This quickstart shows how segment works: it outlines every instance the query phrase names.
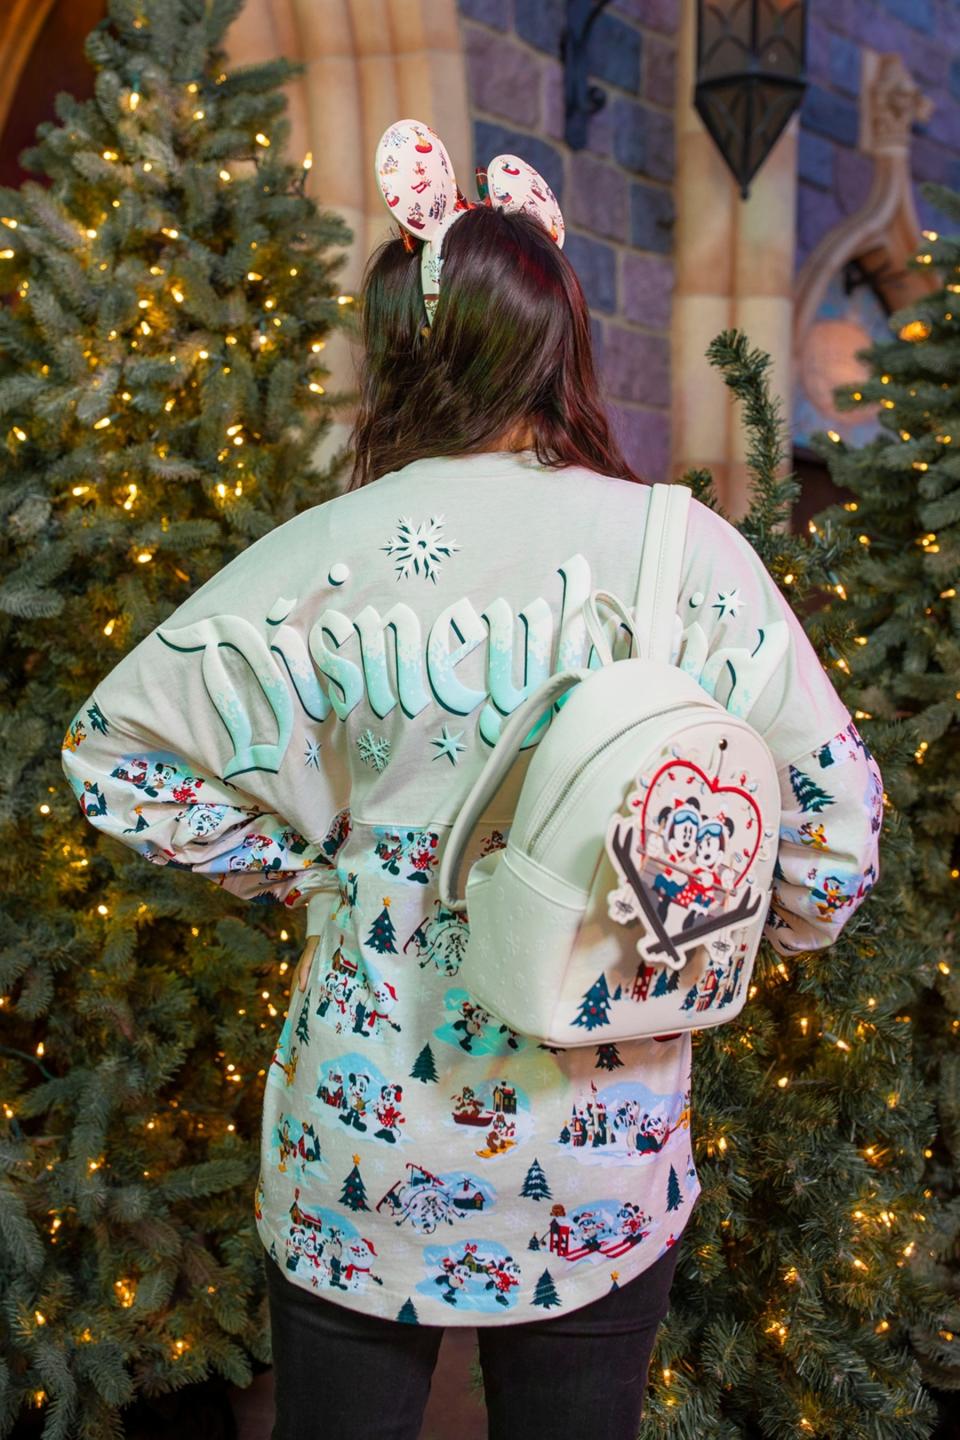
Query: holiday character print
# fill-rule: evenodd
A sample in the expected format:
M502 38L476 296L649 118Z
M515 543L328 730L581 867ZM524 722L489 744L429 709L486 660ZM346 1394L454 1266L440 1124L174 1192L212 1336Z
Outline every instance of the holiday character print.
M398 992L393 984L377 975L370 964L346 948L342 932L328 967L319 984L315 1013L338 1034L348 1033L381 1040L388 1031L400 1032L402 1027L392 1014L398 1002Z
M432 1033L439 1039L469 1054L480 1055L503 1053L507 1050L519 1051L527 1045L525 1038L487 1010L471 999L467 991L457 988L449 988L444 992L443 1007L448 1019Z
M651 774L638 773L627 800L628 816L615 812L607 825L606 850L620 883L606 895L609 918L624 926L640 920L642 930L635 949L645 960L679 970L701 942L716 956L718 946L755 916L763 903L763 894L753 888L756 861L772 860L774 831L765 826L755 795L757 786L748 773L734 765L730 775L721 771L731 768L726 738L717 742L707 766L688 756L665 751ZM571 1023L591 1028L608 1022L605 980L598 990L586 997L586 1007Z
M421 970L432 963L439 973L451 976L457 975L461 965L469 936L468 925L463 916L445 907L438 897L434 902L433 913L425 917L403 945L403 954L416 954Z
M424 1166L411 1162L406 1165L404 1175L396 1179L377 1204L376 1211L392 1216L397 1227L408 1224L418 1233L431 1234L443 1224L452 1225L458 1220L488 1211L494 1202L496 1193L489 1183L466 1171L458 1171L435 1174Z
M276 1043L267 1072L267 1086L278 1085L285 1089L290 1089L295 1081L300 1055L300 1047L294 1043L294 1036L292 1011L288 1011Z
M419 1293L436 1297L438 1290L443 1301L450 1306L480 1312L512 1308L516 1303L521 1277L520 1267L503 1245L488 1240L471 1239L454 1246L424 1246L423 1259L429 1277L416 1286Z
M572 1101L569 1114L563 1123L555 1142L585 1163L622 1163L624 1157L631 1160L661 1153L681 1126L680 1117L684 1108L684 1095L657 1096L637 1082L625 1081L617 1082L600 1090L591 1077L588 1090L581 1088Z
M828 848L828 843L827 833L823 822L815 823L807 820L799 827L796 838L800 844L809 846L821 850ZM788 838L793 838L785 826L784 828Z
M312 1288L358 1292L366 1289L370 1283L382 1285L384 1280L375 1270L376 1250L372 1241L364 1237L347 1218L320 1207L308 1207L297 1186L290 1208L288 1224L284 1240L285 1268L307 1279Z
M387 1079L371 1060L357 1052L350 1052L322 1063L314 1103L314 1111L322 1126L342 1125L358 1138L393 1145L402 1140L405 1121L402 1084Z
M818 920L828 924L834 922L842 909L853 902L855 896L847 891L848 881L833 874L822 876L814 871L811 877L815 882L811 886L811 895L815 903Z
M439 834L433 831L413 829L399 832L386 827L372 827L375 838L374 853L380 861L383 870L392 875L399 876L405 872L405 879L424 885L428 885L439 862Z
M338 899L332 918L335 923L341 923L351 916L358 903L359 883L359 877L356 871L350 870L344 873L338 868L337 876L338 888Z
M688 796L684 802L675 799L673 807L663 806L656 818L656 829L652 830L648 842L648 854L663 861L654 877L652 887L658 902L658 913L661 919L665 918L671 902L683 891L696 848L701 818L699 800L694 796Z
M528 1097L512 1082L505 1078L478 1081L474 1084L465 1083L451 1095L450 1127L467 1140L476 1156L485 1160L493 1160L506 1154L533 1134L533 1119Z
M634 1201L603 1198L579 1205L568 1214L565 1206L558 1201L550 1207L548 1224L542 1233L533 1232L537 1243L527 1248L545 1249L558 1259L573 1263L586 1259L603 1261L623 1255L647 1238L654 1223L653 1217Z
M307 1165L322 1160L320 1141L311 1122L302 1123L290 1114L281 1112L274 1134L274 1145L277 1156L277 1172L284 1173L291 1169L299 1176Z

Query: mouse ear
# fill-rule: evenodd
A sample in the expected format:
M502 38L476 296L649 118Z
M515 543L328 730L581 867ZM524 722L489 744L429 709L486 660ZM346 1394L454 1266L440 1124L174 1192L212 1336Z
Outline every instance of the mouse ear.
M436 132L426 123L413 119L403 119L395 122L385 130L378 143L375 155L375 177L385 204L391 215L406 232L427 240L433 238L457 204L458 188L448 153Z
M500 206L508 211L530 213L536 217L561 249L564 244L565 227L560 207L550 186L535 168L517 156L510 154L499 154L487 165L486 178L489 193L488 202L491 206Z

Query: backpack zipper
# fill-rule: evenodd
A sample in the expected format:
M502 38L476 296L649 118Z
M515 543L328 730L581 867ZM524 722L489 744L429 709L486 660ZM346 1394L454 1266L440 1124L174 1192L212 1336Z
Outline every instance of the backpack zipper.
M624 736L653 718L648 715L632 722L609 737L579 762L571 773L566 777L558 795L551 803L544 817L540 820L527 845L528 851L532 858L538 843L546 828L564 802L571 788L593 762L608 748ZM696 702L688 699L666 707L656 713L660 715L683 709Z

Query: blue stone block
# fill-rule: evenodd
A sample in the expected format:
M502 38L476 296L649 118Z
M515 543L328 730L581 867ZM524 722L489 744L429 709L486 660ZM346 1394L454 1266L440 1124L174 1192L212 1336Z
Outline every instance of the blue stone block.
M612 126L614 156L618 163L626 169L642 172L647 170L648 110L640 104L618 97L613 103L612 110L613 128Z
M555 146L544 140L487 121L477 120L474 124L475 164L486 166L495 155L509 153L517 155L535 168L549 184L561 208L563 203L563 162L561 154Z
M576 272L590 307L611 314L616 311L616 261L614 249L610 245L568 230L565 236L563 252Z
M639 93L642 56L641 32L611 14L601 13L590 30L588 55L590 74L634 93Z
M673 246L672 228L676 217L672 192L639 182L634 182L631 187L630 203L631 213L631 243L638 248L663 253L671 253Z
M559 57L561 35L566 23L566 6L563 0L514 0L514 28L519 36L537 48L555 57Z
M798 159L798 172L801 179L823 188L830 189L833 183L834 143L807 130L801 128L799 136Z
M459 9L464 17L482 22L502 31L508 28L510 22L508 0L459 0Z
M832 35L830 41L830 57L829 62L831 83L847 94L855 95L859 94L860 88L861 60L861 48L854 43L838 35Z
M888 12L917 30L930 33L934 30L934 15L931 0L880 0L884 7Z
M859 127L857 105L815 84L809 84L803 96L801 107L801 126L820 133L841 143L852 146L856 144Z

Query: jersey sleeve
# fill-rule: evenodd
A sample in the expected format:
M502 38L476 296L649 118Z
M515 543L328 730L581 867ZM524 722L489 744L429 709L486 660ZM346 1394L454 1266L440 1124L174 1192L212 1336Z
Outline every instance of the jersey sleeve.
M83 814L90 823L157 865L191 870L246 901L304 907L318 889L336 888L336 855L349 831L350 776L342 725L328 712L318 724L319 695L306 707L306 670L295 685L266 640L260 613L272 593L264 588L264 606L256 595L242 614L250 567L234 561L130 651L97 685L70 721L62 743L62 769ZM274 559L262 540L239 559L254 555L259 576ZM296 611L288 621L295 642Z
M832 943L879 878L878 846L883 807L883 786L879 768L829 678L801 624L753 548L733 526L702 503L691 500L678 609L680 631L673 652L678 664L731 712L748 721L765 739L777 763L781 801L779 842L770 907L764 931L776 952L785 955L824 948Z

